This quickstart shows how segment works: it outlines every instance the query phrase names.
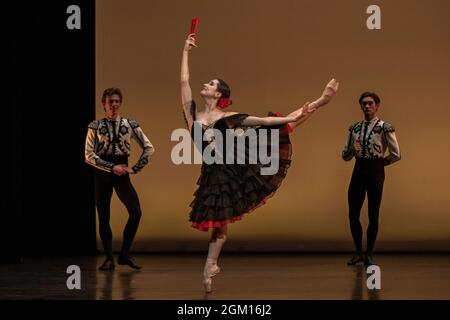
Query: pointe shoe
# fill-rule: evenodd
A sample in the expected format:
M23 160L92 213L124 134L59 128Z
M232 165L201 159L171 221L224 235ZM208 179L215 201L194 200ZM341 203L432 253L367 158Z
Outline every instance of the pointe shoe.
M220 267L216 264L217 265L213 265L209 270L208 268L208 273L209 277L213 277L217 275L221 271Z
M210 278L208 278L203 280L203 284L205 289L205 292L208 293L212 292L212 279Z
M216 276L221 271L220 267L216 264L210 267L205 266L203 283L205 290L206 293L208 293L212 292L212 277Z
M99 268L100 271L111 271L115 269L115 265L113 259L107 258L104 262Z
M339 82L335 79L333 78L326 86L320 98L310 104L310 107L313 111L324 106L329 103L337 92L339 87Z

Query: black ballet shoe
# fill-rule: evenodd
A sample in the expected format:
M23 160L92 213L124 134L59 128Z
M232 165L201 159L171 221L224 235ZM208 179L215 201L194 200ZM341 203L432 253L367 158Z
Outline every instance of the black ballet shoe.
M115 265L113 259L107 258L104 262L99 268L100 271L111 271L115 269Z
M137 263L134 258L131 257L127 255L125 256L122 255L118 257L118 264L121 265L127 265L134 269L140 270L142 267L139 265Z
M364 257L364 265L367 266L373 265L377 265L373 260L372 255L370 254L366 254Z
M358 253L354 255L347 263L347 265L355 265L360 262L363 262L364 260L363 255Z

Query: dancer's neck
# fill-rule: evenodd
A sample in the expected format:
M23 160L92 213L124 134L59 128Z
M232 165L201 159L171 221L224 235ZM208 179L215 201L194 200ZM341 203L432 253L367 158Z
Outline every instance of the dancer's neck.
M119 114L115 115L117 116L111 117L107 115L105 115L106 119L112 121L116 121L120 119L120 115Z
M371 121L377 117L378 116L375 115L371 116L365 116L365 121Z
M217 100L215 99L205 99L204 112L207 113L211 113L222 112L218 109L217 104Z

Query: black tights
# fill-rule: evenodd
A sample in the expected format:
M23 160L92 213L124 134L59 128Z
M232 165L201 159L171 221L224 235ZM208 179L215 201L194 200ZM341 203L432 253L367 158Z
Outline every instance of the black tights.
M356 251L362 253L362 236L363 232L360 220L360 212L365 199L366 191L368 199L368 209L369 223L367 231L367 254L372 254L378 231L379 212L382 196L383 187L385 175L383 162L379 160L357 160L352 176L348 191L349 217L351 231Z
M121 251L121 255L127 255L129 251L138 228L141 216L141 210L138 196L131 182L128 174L122 176L118 176L114 174L101 171L97 169L95 176L95 198L99 219L99 227L100 237L104 248L105 254L108 258L112 259L113 255L112 250L112 232L110 226L110 206L113 190L114 189L122 203L126 206L129 216L129 218L123 233L123 243Z

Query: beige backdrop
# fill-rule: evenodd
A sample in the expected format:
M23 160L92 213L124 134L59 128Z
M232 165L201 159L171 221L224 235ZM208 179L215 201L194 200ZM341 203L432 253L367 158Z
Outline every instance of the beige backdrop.
M341 151L347 137L348 125L363 118L356 101L362 91L373 90L382 97L380 117L395 125L403 159L387 169L381 213L378 250L448 250L450 246L450 169L450 151L448 147L450 106L448 92L450 85L450 42L449 1L377 1L382 13L382 30L369 31L366 27L368 1L245 0L210 1L152 0L97 0L97 117L104 115L99 99L104 88L114 86L122 88L125 95L121 115L136 118L156 148L156 153L144 171L132 178L141 200L143 217L134 248L138 250L180 250L205 249L207 234L190 228L188 213L200 167L196 165L173 165L170 156L174 142L169 141L172 130L184 126L180 102L179 71L182 50L192 16L200 16L197 46L190 55L191 83L195 99L200 102L199 92L204 82L216 77L224 78L231 86L234 103L230 109L261 116L270 110L286 113L319 96L328 80L335 76L341 83L340 91L332 103L318 112L293 135L293 164L281 188L267 204L231 226L228 250L347 250L352 248L347 218L347 188L354 163L341 160ZM120 242L128 214L115 196L112 205L112 226L115 239ZM367 205L362 210L363 227L367 224ZM135 143L132 163L140 151Z

